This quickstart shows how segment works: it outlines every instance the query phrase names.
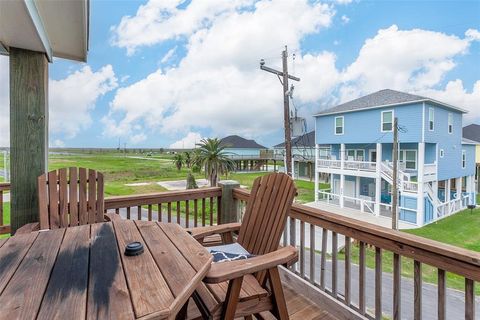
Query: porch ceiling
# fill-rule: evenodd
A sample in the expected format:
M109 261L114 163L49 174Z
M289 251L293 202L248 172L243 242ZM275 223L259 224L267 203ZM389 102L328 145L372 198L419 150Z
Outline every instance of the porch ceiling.
M10 47L18 48L45 53L50 61L55 57L63 58L80 61L86 61L88 48L89 28L89 0L52 1L48 0L19 0L17 1L0 1L0 47L4 47L0 54L8 54Z

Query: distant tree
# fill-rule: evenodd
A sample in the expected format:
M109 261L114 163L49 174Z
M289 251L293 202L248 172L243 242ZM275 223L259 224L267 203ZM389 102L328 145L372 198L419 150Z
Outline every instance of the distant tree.
M176 154L173 158L173 162L175 165L178 171L180 171L181 170L184 163L184 160L182 154Z
M192 153L188 151L184 152L184 159L185 165L188 167L186 168L190 168L192 164Z
M164 148L160 148L160 151L159 149L160 154L163 154L164 152Z
M197 189L198 187L198 186L196 182L195 178L191 172L189 172L187 176L187 182L186 189Z
M228 153L224 151L225 147L220 146L221 142L218 138L213 139L210 138L206 139L202 139L198 146L194 160L194 164L204 168L206 177L207 177L211 186L216 186L219 175L226 174L230 171L234 170L235 164L233 160L228 157Z

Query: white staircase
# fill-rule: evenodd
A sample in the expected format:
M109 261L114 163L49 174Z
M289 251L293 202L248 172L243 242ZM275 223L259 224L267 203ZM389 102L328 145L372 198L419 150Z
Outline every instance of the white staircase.
M403 192L417 193L418 187L417 183L411 181L411 176L400 168L397 172L397 186L400 191ZM389 162L381 162L381 174L382 178L388 182L389 184L393 184L393 164Z

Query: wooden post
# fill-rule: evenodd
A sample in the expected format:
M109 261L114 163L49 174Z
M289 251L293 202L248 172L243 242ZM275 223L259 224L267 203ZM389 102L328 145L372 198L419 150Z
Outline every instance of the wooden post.
M222 188L221 209L222 207L221 213L220 211L221 219L222 223L227 223L236 222L240 221L238 206L238 202L233 198L233 188L239 188L240 184L236 181L230 180L223 180L218 182L218 186Z
M11 220L12 234L20 227L28 223L38 221L37 177L41 175L47 171L48 145L48 62L45 54L17 48L10 48L10 136L11 158Z

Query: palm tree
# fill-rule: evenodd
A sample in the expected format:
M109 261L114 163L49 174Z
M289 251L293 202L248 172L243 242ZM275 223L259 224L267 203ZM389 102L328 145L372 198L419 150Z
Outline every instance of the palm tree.
M192 157L191 152L186 151L185 153L184 151L184 162L188 169L189 167L190 169L192 162Z
M182 154L179 154L179 153L175 155L173 159L173 163L174 163L178 171L180 171L184 163L184 160Z
M194 160L195 164L205 169L205 174L208 179L211 186L216 186L219 174L226 174L230 171L234 170L235 164L233 160L228 157L228 153L224 151L225 147L221 146L221 141L216 138L213 139L210 138L206 139L202 139L197 148L195 154L195 158Z

